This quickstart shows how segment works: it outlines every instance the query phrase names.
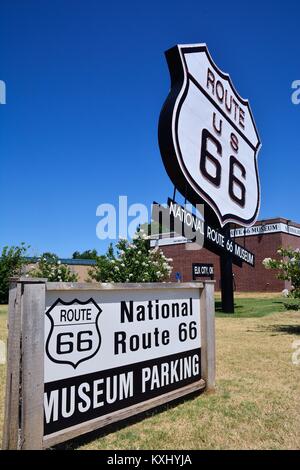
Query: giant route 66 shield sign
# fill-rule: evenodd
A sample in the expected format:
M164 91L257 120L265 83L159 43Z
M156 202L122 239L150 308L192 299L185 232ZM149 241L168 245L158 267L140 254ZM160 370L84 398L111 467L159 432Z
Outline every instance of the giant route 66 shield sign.
M221 71L214 63L205 44L179 45L167 51L166 55L171 77L171 89L160 115L159 126L159 143L162 156L167 172L176 187L194 204L205 202L213 209L222 227L230 221L246 226L252 225L257 217L260 201L260 193L257 163L257 155L261 144L248 100L241 98L235 89L229 76Z

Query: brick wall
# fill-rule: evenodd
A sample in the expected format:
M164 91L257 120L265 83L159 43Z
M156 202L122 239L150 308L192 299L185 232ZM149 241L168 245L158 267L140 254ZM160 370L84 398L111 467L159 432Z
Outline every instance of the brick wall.
M236 266L234 268L236 287L238 291L259 291L263 292L272 291L282 291L286 286L286 282L276 278L276 272L273 270L266 270L262 264L263 259L268 257L275 258L277 257L277 249L283 245L282 233L275 233L273 234L267 234L242 238L236 238L237 243L244 245L244 239L246 248L255 253L255 267L253 268L245 264L240 268Z
M88 277L88 272L91 268L91 266L81 265L73 265L69 267L73 270L71 271L73 271L78 274L78 282L86 282L89 276Z

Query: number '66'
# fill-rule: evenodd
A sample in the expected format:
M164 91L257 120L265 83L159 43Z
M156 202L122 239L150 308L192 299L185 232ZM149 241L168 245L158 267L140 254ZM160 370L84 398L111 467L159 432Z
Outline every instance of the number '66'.
M57 337L56 350L57 354L67 354L72 353L74 349L79 352L88 351L92 349L93 344L91 339L87 339L86 336L90 336L94 333L88 330L86 331L79 331L76 335L72 332L66 332L58 334Z
M179 340L182 342L186 341L188 339L194 340L197 336L197 333L196 322L194 321L192 321L188 324L184 322L179 324Z
M202 134L200 165L200 170L203 176L212 184L217 187L219 187L221 183L221 178L222 168L219 160L208 151L207 146L208 141L210 141L215 145L218 155L222 158L222 145L207 129L203 129ZM245 186L241 180L236 176L235 171L238 169L242 178L246 180L246 168L239 162L235 156L231 155L229 162L229 179L228 192L231 199L239 205L243 207L245 206L246 190ZM207 161L209 161L215 166L215 175L212 175L207 169ZM234 191L234 187L239 188L239 195Z

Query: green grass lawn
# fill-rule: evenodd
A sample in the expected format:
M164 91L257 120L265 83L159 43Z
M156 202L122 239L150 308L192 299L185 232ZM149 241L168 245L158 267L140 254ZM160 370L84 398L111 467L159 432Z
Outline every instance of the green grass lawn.
M120 423L110 428L82 437L60 446L69 449L159 449L163 450L182 449L300 449L300 365L292 364L293 341L300 339L300 312L284 312L281 297L271 295L247 296L236 295L236 311L235 315L224 315L217 311L216 326L216 346L217 362L216 389L214 393L202 393L181 401L175 405L164 406L158 411L152 411L143 416L132 419L128 424ZM5 366L0 364L0 434L2 432L4 405ZM6 340L6 307L0 307L0 340ZM219 296L217 295L217 310L219 307Z
M276 312L281 312L285 310L283 303L283 299L278 297L272 298L266 298L262 297L258 298L242 298L236 297L234 303L235 307L235 311L233 316L236 318L253 318L262 317L270 314ZM228 314L223 314L221 311L221 301L217 299L216 302L216 317L228 317Z

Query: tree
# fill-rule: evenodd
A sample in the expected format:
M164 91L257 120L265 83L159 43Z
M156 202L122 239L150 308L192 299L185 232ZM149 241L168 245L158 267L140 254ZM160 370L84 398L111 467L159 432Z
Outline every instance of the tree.
M98 256L97 250L95 249L91 250L86 250L81 253L79 251L75 251L72 256L73 259L88 259L97 260Z
M171 258L166 258L162 251L158 249L150 249L149 241L142 229L137 232L131 243L128 240L120 239L116 245L116 255L111 244L105 256L99 258L96 265L88 272L91 278L99 282L156 282L168 280L172 271L172 267L170 266Z
M282 258L280 259L265 258L262 262L266 269L274 269L278 270L277 277L280 279L290 281L291 285L290 289L284 289L282 293L285 297L288 297L293 299L297 299L297 301L290 304L295 307L300 304L300 249L284 248L279 248L277 251L278 255ZM285 305L288 306L288 303Z
M5 246L2 251L0 259L0 304L8 303L9 283L9 278L16 276L20 276L23 271L23 267L27 262L24 257L28 248L23 242L20 246L10 246L12 247Z
M34 277L46 278L50 281L55 282L76 282L78 279L78 275L70 270L69 266L62 264L58 257L54 253L48 252L44 252L38 260L37 267L30 271L27 275Z

